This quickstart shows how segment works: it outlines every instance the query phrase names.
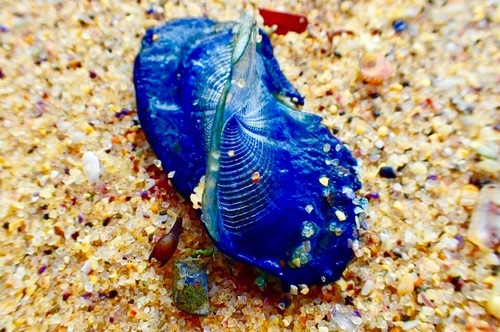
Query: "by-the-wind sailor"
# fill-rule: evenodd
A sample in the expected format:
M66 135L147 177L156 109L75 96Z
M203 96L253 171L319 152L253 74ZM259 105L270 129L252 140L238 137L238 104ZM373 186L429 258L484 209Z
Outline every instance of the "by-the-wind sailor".
M366 203L354 194L361 186L355 170L357 163L348 150L321 123L321 117L296 110L294 104L303 104L303 99L283 75L275 58L268 37L258 29L252 17L243 17L239 23L231 22L219 23L208 19L194 18L176 20L148 30L142 42L142 48L135 62L134 77L139 119L146 136L166 172L175 172L171 182L186 199L203 188L202 219L216 246L225 254L275 275L288 284L310 284L336 280L359 248L357 223Z

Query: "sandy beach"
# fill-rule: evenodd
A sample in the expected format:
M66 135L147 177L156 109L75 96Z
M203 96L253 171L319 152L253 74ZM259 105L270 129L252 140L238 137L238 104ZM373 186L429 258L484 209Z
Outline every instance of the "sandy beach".
M488 185L498 187L500 172L500 7L496 1L387 0L347 1L321 0L179 1L22 1L0 0L0 277L0 331L476 331L497 331L500 327L499 225L485 225L487 239L480 243L473 236L477 222L498 220L500 212L490 209L491 219L475 216L481 192ZM300 289L297 295L283 292L278 279L270 278L264 290L258 287L259 271L230 259L216 249L212 256L202 258L207 264L210 310L208 317L191 316L177 309L172 296L173 263L161 267L147 261L155 242L171 228L176 218L183 218L184 229L174 259L191 257L197 249L213 250L213 245L194 210L171 188L138 124L132 70L146 29L180 17L206 17L220 21L237 20L246 10L254 13L260 25L259 7L306 15L309 24L305 33L270 34L275 55L286 77L305 98L304 110L321 116L325 125L346 144L363 167L361 195L370 199L366 229L361 235L361 252L337 282ZM360 58L367 53L378 54L391 68L379 86L365 83L360 72ZM396 176L380 176L381 167L390 167ZM393 22L398 19L405 23L396 30Z

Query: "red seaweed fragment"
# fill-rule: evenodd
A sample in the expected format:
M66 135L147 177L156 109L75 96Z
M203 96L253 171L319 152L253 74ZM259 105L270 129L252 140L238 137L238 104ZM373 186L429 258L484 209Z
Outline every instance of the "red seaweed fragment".
M259 11L264 20L264 25L272 27L276 24L277 28L274 32L280 35L284 35L289 32L294 32L301 33L305 31L308 25L308 21L306 16L298 14L284 12L280 12L272 10L260 8Z

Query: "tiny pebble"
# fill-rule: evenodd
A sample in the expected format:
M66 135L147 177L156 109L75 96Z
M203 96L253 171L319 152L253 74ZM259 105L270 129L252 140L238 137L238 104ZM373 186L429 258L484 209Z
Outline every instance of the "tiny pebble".
M89 181L92 184L96 183L99 179L100 174L101 172L99 160L95 154L91 152L85 152L83 155L82 160L83 166L83 170Z
M282 298L278 303L278 307L280 310L284 310L290 306L291 302L290 300L286 298Z
M380 126L377 131L378 136L383 137L387 136L389 132L389 130L387 126Z
M339 221L344 221L346 220L346 216L345 213L339 210L337 210L336 209L335 214Z
M381 196L377 193L372 192L368 193L365 197L370 200L378 200L380 197Z
M486 304L486 310L492 315L500 319L500 296L495 294L490 298Z
M388 166L384 166L379 169L379 175L384 178L391 178L389 179L395 178L397 177L396 173L392 167Z
M329 178L325 177L323 177L319 179L319 181L322 185L326 187L327 185L328 187L329 182Z
M86 260L83 265L81 270L82 270L83 273L88 274L92 271L90 261L88 260Z
M474 142L471 145L475 152L482 156L486 158L495 159L498 157L498 150L488 146Z
M413 275L409 273L407 273L402 276L398 285L397 290L398 295L404 295L413 292L414 288L414 282Z
M361 294L365 296L369 294L373 286L373 281L372 279L368 279L363 286L362 291L361 289Z
M378 140L375 142L375 146L379 149L382 149L384 146L384 142L382 140Z
M500 244L500 186L492 184L484 186L479 192L476 205L472 214L467 234L467 239L482 248L494 248Z
M148 235L154 233L156 229L154 226L150 225L150 226L145 227L145 230Z
M476 204L479 193L479 189L475 186L470 184L468 184L464 186L463 185L461 193L460 204L464 206L473 206Z
M418 327L420 323L420 321L416 320L411 320L413 321L409 321L403 322L403 323L401 327L405 331L414 329Z
M45 272L45 271L47 267L48 266L45 265L41 266L38 270L38 274L40 275Z
M412 173L416 175L426 175L427 173L427 167L425 163L421 162L417 162L410 164L409 168Z
M500 171L500 162L494 161L496 160L487 159L485 160L483 160L477 164L477 167L481 170L487 173L494 174L498 174Z
M108 295L109 298L111 299L115 298L118 294L119 293L115 290L111 290Z
M404 20L398 19L399 20L395 20L392 25L393 25L393 27L397 33L400 33L408 29L408 25L407 24Z
M352 316L351 318L351 322L356 325L361 325L362 323L362 318L357 316Z

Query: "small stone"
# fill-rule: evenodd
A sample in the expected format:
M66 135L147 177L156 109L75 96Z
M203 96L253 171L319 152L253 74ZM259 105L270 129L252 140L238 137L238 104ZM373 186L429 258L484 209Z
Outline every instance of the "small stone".
M389 132L389 130L387 126L380 126L377 131L378 136L383 137L387 136Z
M384 178L391 178L389 179L395 178L397 177L396 173L392 167L388 166L384 166L379 169L379 175Z
M296 267L300 267L301 265L301 261L299 257L297 258L296 258L292 260L292 264Z
M382 149L384 146L384 142L381 140L377 140L376 142L375 140L375 145L378 149Z
M495 184L489 184L484 186L480 191L477 199L477 203L472 215L467 234L469 240L483 249L489 248L493 249L500 245L500 186Z
M336 209L335 214L339 221L345 221L347 219L345 213L339 210L337 210Z
M402 327L401 325L402 330L406 331L411 330L412 330L418 327L420 323L418 320L410 320L412 321L407 321L403 322Z
M46 270L47 266L46 265L42 265L38 270L37 272L39 276L40 275L43 274Z
M205 176L203 175L200 179L199 183L198 184L194 189L192 194L190 195L190 199L193 205L194 210L195 209L201 209L201 205L203 193L205 188Z
M290 306L291 302L290 300L286 298L282 298L278 303L278 308L283 311L284 310Z
M402 201L394 201L393 206L393 208L397 210L402 212L404 209L404 205L400 202Z
M309 289L307 285L303 284L299 285L300 289L300 293L304 295L308 294L309 293Z
M258 172L254 172L251 177L253 183L256 184L260 181L261 177L260 173Z
M397 288L397 291L398 295L404 295L413 292L414 288L414 279L412 274L408 273L404 275L403 275Z
M368 279L363 286L362 291L361 289L361 294L365 296L369 294L371 292L373 285L373 280L369 279Z
M206 270L206 266L203 260L198 258L188 258L174 261L173 274L174 274L173 287L173 295L176 306L181 310L191 314L206 316L210 313L210 308L208 296L208 288Z
M410 164L409 168L411 172L415 175L426 175L427 173L427 168L424 162L416 162L411 164Z
M90 261L88 260L86 260L83 265L81 271L86 274L88 274L92 271Z
M488 146L474 142L471 145L475 152L483 157L493 159L497 159L498 157L498 151Z
M404 20L400 19L396 20L392 23L394 29L398 34L408 29L408 25L407 24Z
M473 206L476 204L479 193L479 188L474 185L468 184L464 186L463 186L461 194L460 203L461 205L471 207L469 206Z
M477 165L477 167L481 170L487 173L494 174L498 174L500 171L500 162L490 159L480 161Z
M353 252L355 256L359 258L363 256L363 250L360 249L360 244L358 240L354 240L353 242L352 240L352 245L351 247Z
M328 187L329 182L329 178L325 177L323 177L319 179L319 181L322 185L326 187L327 185Z
M313 222L307 221L303 223L302 236L306 238L310 238L311 237L316 233L316 229L317 227Z
M331 310L330 325L330 330L335 331L357 331L358 329L357 327L360 323L359 318L351 307L336 303Z
M150 225L151 226L147 226L145 229L145 230L148 235L154 233L156 229L154 226Z
M424 88L429 86L433 83L432 82L429 78L422 78L422 79L418 81L416 85L417 85L418 88Z
M82 157L83 170L89 181L92 184L96 183L99 179L100 174L101 172L99 160L97 156L94 153L90 152L85 152Z
M41 198L50 199L52 197L54 190L55 189L51 186L47 186L43 188L42 189L39 194Z
M394 84L392 84L389 88L393 91L402 91L403 89L403 85L402 85L398 83Z
M108 295L108 298L112 299L116 297L118 295L118 291L114 290L111 290Z
M493 295L488 301L486 304L486 310L492 315L500 319L500 296L498 295Z
M351 321L354 325L358 326L362 324L362 322L363 322L361 317L355 315L351 317Z

